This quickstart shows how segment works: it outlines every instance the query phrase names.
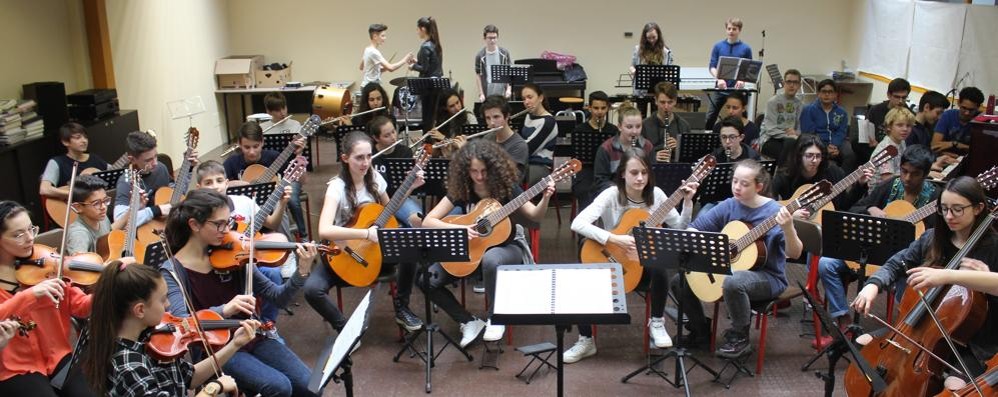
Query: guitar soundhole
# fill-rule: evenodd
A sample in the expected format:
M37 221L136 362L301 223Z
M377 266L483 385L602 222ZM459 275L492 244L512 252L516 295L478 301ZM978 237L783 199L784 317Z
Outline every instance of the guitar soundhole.
M492 232L492 226L484 219L482 219L477 222L475 229L481 236L489 236Z

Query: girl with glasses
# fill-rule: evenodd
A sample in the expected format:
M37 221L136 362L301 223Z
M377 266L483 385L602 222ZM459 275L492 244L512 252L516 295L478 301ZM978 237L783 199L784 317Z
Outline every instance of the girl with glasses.
M773 181L773 197L784 201L790 198L801 185L817 183L825 178L834 184L846 177L846 172L834 163L829 162L829 155L828 148L825 142L815 134L802 134L798 139L795 147L776 174ZM867 192L867 183L873 171L867 171L859 179L856 184L852 186L833 200L834 208L845 209L849 208ZM804 217L811 217L807 213Z

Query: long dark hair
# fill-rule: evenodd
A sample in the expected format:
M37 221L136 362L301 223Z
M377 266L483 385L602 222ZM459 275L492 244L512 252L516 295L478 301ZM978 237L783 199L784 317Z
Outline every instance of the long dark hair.
M812 146L818 146L822 155L822 160L819 164L816 174L817 176L824 175L828 167L829 162L827 145L815 134L806 133L799 136L794 150L788 152L787 157L784 161L784 166L781 171L790 181L792 186L801 185L803 178L802 172L803 168L803 157L806 150Z
M362 88L361 92L360 103L358 109L358 113L370 110L368 99L372 92L377 91L381 94L383 103L381 104L386 108L379 111L359 116L356 117L357 125L364 125L377 116L387 116L390 114L388 110L390 107L390 100L385 89L379 84L375 82L371 82Z
M14 216L27 211L22 205L14 201L7 200L5 201L0 201L0 233L6 232L7 228L6 221Z
M439 32L436 21L432 16L427 16L425 17L421 17L417 22L417 27L424 29L429 37L428 40L434 44L436 51L442 65L443 55L443 50L441 45Z
M515 163L509 156L506 151L493 141L480 139L470 141L455 153L451 160L447 183L448 195L453 201L466 202L470 201L473 190L472 182L469 171L473 158L483 162L486 168L487 176L487 185L491 198L504 202L512 198L514 186L519 182L519 172Z
M547 111L549 108L547 101L547 98L544 93L543 89L538 85L534 83L525 83L521 89L521 97L523 90L529 89L535 92L538 96L542 98L540 105Z
M650 22L644 25L639 42L639 61L643 61L648 64L655 65L665 64L667 62L665 52L666 47L664 41L661 30L658 24L654 22ZM657 34L658 39L653 43L648 42L646 38L647 33L653 29Z
M203 223L208 220L212 213L219 208L229 207L229 199L224 195L213 189L204 188L191 191L181 203L172 208L167 218L165 231L167 242L175 253L188 243L192 233L188 220L193 219L199 223Z
M649 164L641 151L637 149L630 149L625 151L614 173L614 182L618 191L618 203L623 206L627 204L628 200L626 192L626 185L625 176L627 165L630 160L636 160L640 162L642 166L648 174L647 182L641 193L642 200L648 208L654 207L654 192L655 186L654 174Z
M137 264L123 266L119 259L107 264L94 288L92 299L92 309L90 325L91 330L90 341L82 361L82 367L92 390L98 395L106 395L111 359L117 348L117 338L124 321L135 302L148 301L162 276L154 267Z
M450 97L457 97L463 108L463 90L456 86L455 87L446 89L440 92L438 98L437 110L434 122L434 125L438 125L453 116L448 112L447 103ZM448 123L441 132L448 137L452 137L461 134L465 125L467 125L467 117L458 116Z
M954 193L970 201L972 207L967 207L964 211L970 211L980 208L981 212L975 219L972 229L976 230L987 215L987 197L983 188L977 180L968 176L961 176L947 182L944 191ZM934 214L936 226L933 230L933 237L927 254L925 258L925 265L945 265L944 260L946 260L945 249L949 245L954 233L946 224L944 216L938 212ZM941 207L942 199L942 193L936 200L937 208Z
M369 144L373 150L374 145L369 136L363 132L359 131L355 131L350 133L342 139L343 151L344 155L349 156L357 145L365 142ZM350 208L357 208L355 182L345 161L340 170L339 176L344 182L347 195L346 199ZM365 189L371 196L377 200L378 193L372 169L364 175L364 183Z

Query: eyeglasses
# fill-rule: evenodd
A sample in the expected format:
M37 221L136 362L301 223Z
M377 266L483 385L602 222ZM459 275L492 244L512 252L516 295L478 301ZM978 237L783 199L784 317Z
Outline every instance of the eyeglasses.
M796 85L800 85L802 81L798 80L784 80L784 84L787 85L792 85L790 84Z
M961 206L957 205L951 206L940 205L938 208L938 214L941 216L945 216L946 212L950 212L954 217L960 217L964 214L964 210L974 205L969 205Z
M893 95L892 93L891 98L901 101L905 101L909 98L908 97L907 95Z
M741 135L720 135L720 140L725 141L734 141Z
M804 153L803 156L805 160L810 160L814 161L816 160L820 160L823 158L823 154L819 153Z
M27 242L29 238L32 238L38 235L40 228L33 225L24 231L20 231L12 237L17 243L22 244Z
M96 208L106 207L109 206L112 201L112 198L108 197L105 198L101 200L95 200L91 202L87 203L80 203L83 205L92 206Z
M205 225L210 224L215 226L217 232L225 232L232 229L234 220L230 218L231 219L219 220L208 220L203 223L207 224Z

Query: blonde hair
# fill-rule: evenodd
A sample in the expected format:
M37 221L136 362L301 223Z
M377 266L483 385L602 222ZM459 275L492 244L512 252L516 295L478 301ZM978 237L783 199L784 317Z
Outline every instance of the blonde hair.
M641 118L641 112L635 106L631 101L625 101L620 104L618 112L618 123L623 124L625 118L629 116L636 116Z
M903 123L909 125L914 125L916 121L915 115L907 109L897 108L892 108L886 115L884 119L884 127L885 129L889 128L895 124Z

